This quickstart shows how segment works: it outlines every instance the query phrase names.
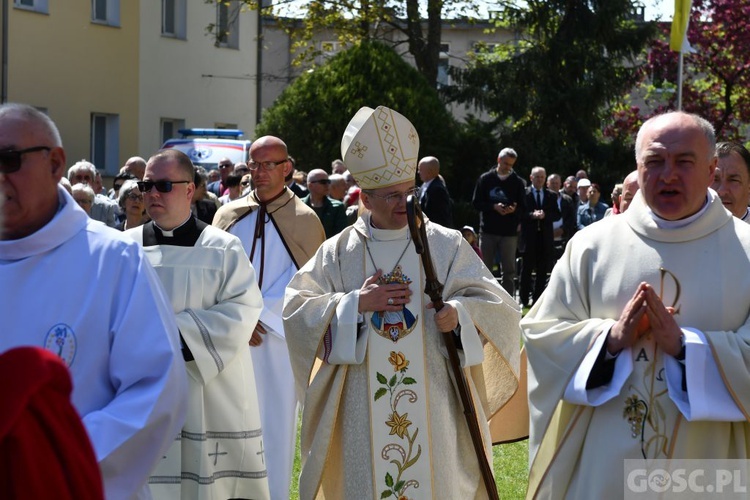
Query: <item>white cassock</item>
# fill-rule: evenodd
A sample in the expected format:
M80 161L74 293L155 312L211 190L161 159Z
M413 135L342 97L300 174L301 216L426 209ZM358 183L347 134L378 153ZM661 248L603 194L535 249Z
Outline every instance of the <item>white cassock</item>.
M102 472L106 497L110 499L151 498L146 483L152 468L169 447L182 426L185 414L187 385L174 316L156 275L138 245L122 233L90 219L65 190L58 188L62 208L49 223L32 235L18 240L0 241L0 281L6 290L0 303L0 315L3 324L0 339L0 352L22 345L44 347L58 354L70 368L73 384L72 402L80 414L91 439Z
M288 498L295 449L297 408L294 381L282 320L282 311L285 288L297 270L273 223L266 223L263 241L265 245L262 263L260 249L256 248L252 262L260 281L261 264L262 270L261 292L263 299L263 309L259 318L268 333L262 337L262 345L250 348L252 357L263 428L264 440L267 445L265 452L271 496L274 500L282 500ZM251 254L254 231L258 214L257 210L237 222L229 232L240 237L247 254ZM258 239L257 248L262 243Z
M262 433L251 358L247 345L262 307L262 301L253 270L238 239L191 216L186 223L172 231L160 231L153 222L126 232L140 243L159 276L172 303L181 336L189 352L186 358L189 387L189 403L186 421L181 434L150 477L153 498L170 499L221 500L230 498L269 499Z

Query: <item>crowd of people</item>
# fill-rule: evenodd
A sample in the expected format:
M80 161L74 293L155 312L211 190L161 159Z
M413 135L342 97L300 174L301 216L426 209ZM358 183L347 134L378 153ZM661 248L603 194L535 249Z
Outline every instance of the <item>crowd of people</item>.
M494 422L530 438L529 498L618 498L624 489L623 459L686 458L748 458L750 307L750 209L750 152L738 143L717 143L709 122L681 111L658 115L642 125L635 142L635 170L614 187L609 205L601 201L601 187L582 170L565 178L535 165L526 180L516 172L517 151L503 147L494 166L477 179L472 202L480 214L480 228L453 229L452 201L436 156L419 156L419 136L409 119L386 107L360 109L343 132L340 157L329 169L298 170L282 138L267 135L252 142L247 163L221 159L217 169L196 168L186 154L170 148L127 160L108 192L96 167L84 159L69 166L57 126L47 115L25 104L0 104L0 277L13 291L0 306L5 323L0 353L25 345L52 351L69 372L73 390L63 382L48 403L68 416L51 434L25 424L46 414L17 411L0 442L5 454L49 442L69 427L83 464L72 481L51 482L63 498L89 498L286 499L294 480L302 498L495 498L481 470L491 462ZM50 360L12 353L40 365L38 387L50 385ZM299 409L301 413L301 476L292 478ZM410 225L407 198L417 201L425 217ZM72 465L61 458L54 465L63 471ZM452 353L461 377L449 370ZM16 390L7 404L22 405ZM38 397L27 404L45 408ZM528 396L522 380L528 368ZM81 418L71 419L70 404ZM510 402L520 399L526 412ZM30 480L19 473L13 482Z

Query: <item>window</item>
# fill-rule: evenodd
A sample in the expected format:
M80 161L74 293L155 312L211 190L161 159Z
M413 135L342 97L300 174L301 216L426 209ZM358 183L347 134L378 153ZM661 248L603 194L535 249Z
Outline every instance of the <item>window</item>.
M450 77L448 71L449 66L450 48L450 43L440 43L440 50L438 66L438 70L437 81L438 87L450 85Z
M106 175L116 175L119 171L119 115L113 114L91 113L91 162Z
M237 0L231 0L230 2L217 4L216 37L216 46L237 49L239 48L239 19L240 6Z
M42 13L48 13L48 0L14 0L14 7L22 9Z
M120 22L120 0L92 0L92 21L97 23L106 24L112 26L119 26Z
M186 39L186 0L162 0L162 15L161 34L165 36L183 39Z
M320 44L320 50L323 56L327 58L335 55L343 49L341 42L335 41L322 41Z
M185 119L162 118L160 127L161 133L161 145L169 139L177 137L179 129L185 128Z

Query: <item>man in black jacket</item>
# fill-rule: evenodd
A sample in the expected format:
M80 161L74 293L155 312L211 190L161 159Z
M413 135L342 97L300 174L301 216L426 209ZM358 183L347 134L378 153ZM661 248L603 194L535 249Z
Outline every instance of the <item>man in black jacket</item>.
M553 235L553 223L561 218L561 214L557 204L557 198L556 194L545 188L546 172L543 167L537 166L532 169L530 177L532 185L526 190L525 199L525 209L521 215L522 236L524 243L523 263L520 287L520 301L524 307L528 307L530 295L535 301L540 297L546 286L547 273L551 270L554 244ZM531 289L532 273L535 275L533 293Z
M485 264L491 271L498 255L502 274L502 286L513 296L515 292L515 262L518 239L518 226L520 222L520 214L524 209L525 182L512 170L517 158L517 153L512 148L505 148L499 152L496 167L480 176L475 187L472 203L475 208L480 211L480 246Z
M443 178L439 174L440 167L438 158L431 156L427 156L420 160L418 164L418 171L422 184L420 190L420 206L422 210L432 222L439 224L446 227L452 227L452 202Z
M551 174L547 180L547 188L557 195L557 206L561 213L561 218L553 223L553 236L554 242L553 265L561 257L567 242L577 230L577 202L566 193L561 190L562 182L560 175L556 174Z

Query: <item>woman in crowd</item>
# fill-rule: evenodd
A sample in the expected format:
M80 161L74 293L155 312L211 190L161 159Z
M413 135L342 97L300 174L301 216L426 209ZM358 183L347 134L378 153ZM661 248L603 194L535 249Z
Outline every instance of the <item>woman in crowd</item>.
M142 194L139 190L136 181L132 180L126 180L122 185L119 191L119 197L118 199L119 205L125 217L116 227L118 229L122 231L142 225L149 220L145 210L145 205Z

